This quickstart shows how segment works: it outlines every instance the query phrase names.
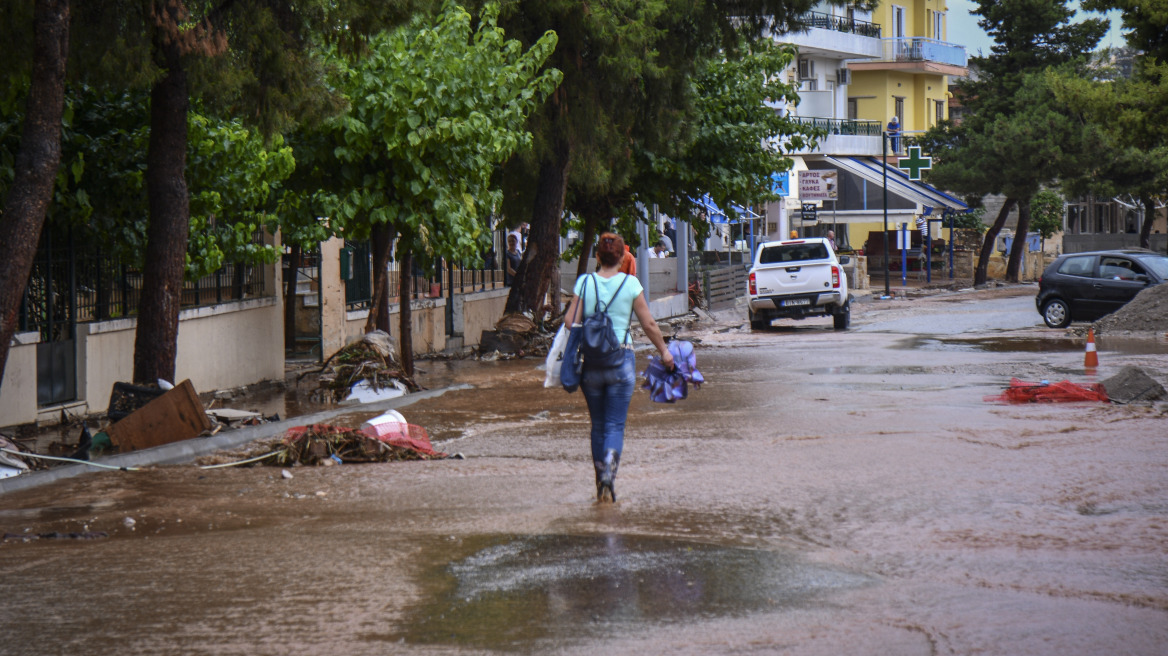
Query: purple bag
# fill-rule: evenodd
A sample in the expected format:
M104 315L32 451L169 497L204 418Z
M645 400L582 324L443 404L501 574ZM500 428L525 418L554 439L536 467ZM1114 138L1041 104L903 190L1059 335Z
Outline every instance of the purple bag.
M686 398L688 394L688 385L692 383L696 389L704 382L704 378L696 367L696 357L691 342L674 340L669 343L668 348L674 359L674 370L667 370L658 356L650 356L648 368L641 375L647 379L642 387L649 390L652 401L660 403L673 403L677 400Z

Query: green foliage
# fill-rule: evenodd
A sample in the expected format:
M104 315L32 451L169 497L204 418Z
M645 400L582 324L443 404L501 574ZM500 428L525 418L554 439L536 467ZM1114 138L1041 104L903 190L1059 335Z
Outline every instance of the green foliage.
M145 166L148 135L148 99L144 93L104 93L87 86L69 89L63 120L62 157L48 221L61 225L72 225L86 235L85 241L133 265L142 265L146 246L147 202L145 187ZM291 151L278 136L268 140L237 122L191 112L188 119L187 177L191 195L191 239L187 254L186 277L194 279L215 271L227 260L257 263L274 261L277 254L271 246L252 243L254 232L265 227L275 231L274 193L295 167ZM11 183L11 175L6 173L19 142L18 130L23 114L0 114L0 197Z
M1056 192L1049 190L1043 190L1034 195L1031 199L1030 206L1031 212L1030 229L1040 233L1043 239L1047 239L1063 229L1064 201L1062 196Z
M953 217L953 228L961 230L971 230L975 231L980 235L985 233L988 227L984 222L984 218L986 210L984 206L975 208L968 212L955 214ZM948 227L947 221L944 226Z
M498 6L487 6L475 31L469 13L449 2L434 21L418 17L405 27L369 38L367 56L352 64L331 49L330 64L338 70L336 85L349 103L348 111L328 124L324 139L333 143L337 177L319 176L331 196L330 229L351 239L366 239L374 223L388 224L408 238L403 245L429 255L474 259L488 237L484 221L502 198L491 179L496 167L516 152L531 145L531 135L524 129L528 114L552 92L562 77L556 69L539 71L556 45L556 35L548 32L525 52L518 41L508 40L496 23Z
M781 81L780 74L796 57L794 46L776 44L770 38L740 44L737 56L711 58L703 64L691 82L694 101L692 138L675 158L644 150L645 173L638 182L639 196L660 206L666 213L676 216L690 216L697 213L695 200L707 194L733 218L737 217L731 205L747 206L777 199L771 191L773 174L790 170L794 161L787 154L815 145L817 140L826 135L777 112L773 107L800 102L795 87Z
M1104 11L1111 9L1122 9L1122 22L1127 42L1131 47L1144 53L1149 57L1162 63L1168 62L1168 0L1083 0L1082 5L1085 10Z
M1109 23L1104 19L1088 19L1075 23L1070 22L1075 13L1064 0L978 0L978 7L972 13L982 17L978 23L995 41L988 56L972 58L970 64L979 70L979 76L959 85L966 95L974 130L978 129L981 121L993 121L997 115L1010 114L1020 106L1014 95L1023 85L1025 75L1070 62L1084 60L1106 32Z
M1076 195L1087 193L1109 196L1124 192L1139 195L1159 195L1168 190L1168 63L1147 63L1135 78L1106 81L1086 79L1060 70L1047 73L1047 82L1064 111L1080 125L1084 141L1096 155L1064 179L1064 186L1069 193Z

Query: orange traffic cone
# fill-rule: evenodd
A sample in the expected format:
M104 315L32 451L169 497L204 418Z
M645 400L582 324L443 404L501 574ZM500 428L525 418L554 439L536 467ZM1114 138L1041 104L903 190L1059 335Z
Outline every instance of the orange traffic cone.
M1099 363L1093 331L1093 327L1089 331L1086 345L1085 360L1084 364L1085 368L1092 369L1097 368Z

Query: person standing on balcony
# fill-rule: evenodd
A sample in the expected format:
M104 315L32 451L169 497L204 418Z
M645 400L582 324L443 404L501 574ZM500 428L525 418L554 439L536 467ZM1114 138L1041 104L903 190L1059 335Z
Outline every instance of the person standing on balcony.
M895 154L899 153L900 133L900 125L896 116L893 116L887 125L886 129L889 137L891 150Z

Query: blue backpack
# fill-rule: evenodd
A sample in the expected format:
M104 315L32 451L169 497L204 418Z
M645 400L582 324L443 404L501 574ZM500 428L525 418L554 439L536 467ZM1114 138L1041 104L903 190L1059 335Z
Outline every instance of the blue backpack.
M561 382L564 389L569 392L575 391L579 384L582 369L585 365L590 369L614 368L623 364L624 356L622 346L615 334L611 319L607 313L608 306L619 294L628 278L627 273L608 303L602 303L599 298L599 289L593 273L592 280L597 296L593 314L584 319L582 323L572 326L567 339L561 372ZM585 283L580 297L579 310L581 315L586 302L587 283Z
M600 301L598 284L595 278L596 274L592 274L592 280L597 296L593 313L583 320L583 332L580 349L585 367L592 369L614 368L621 365L625 359L621 343L616 337L612 322L607 312L609 305L616 299L628 278L627 273L607 304Z

